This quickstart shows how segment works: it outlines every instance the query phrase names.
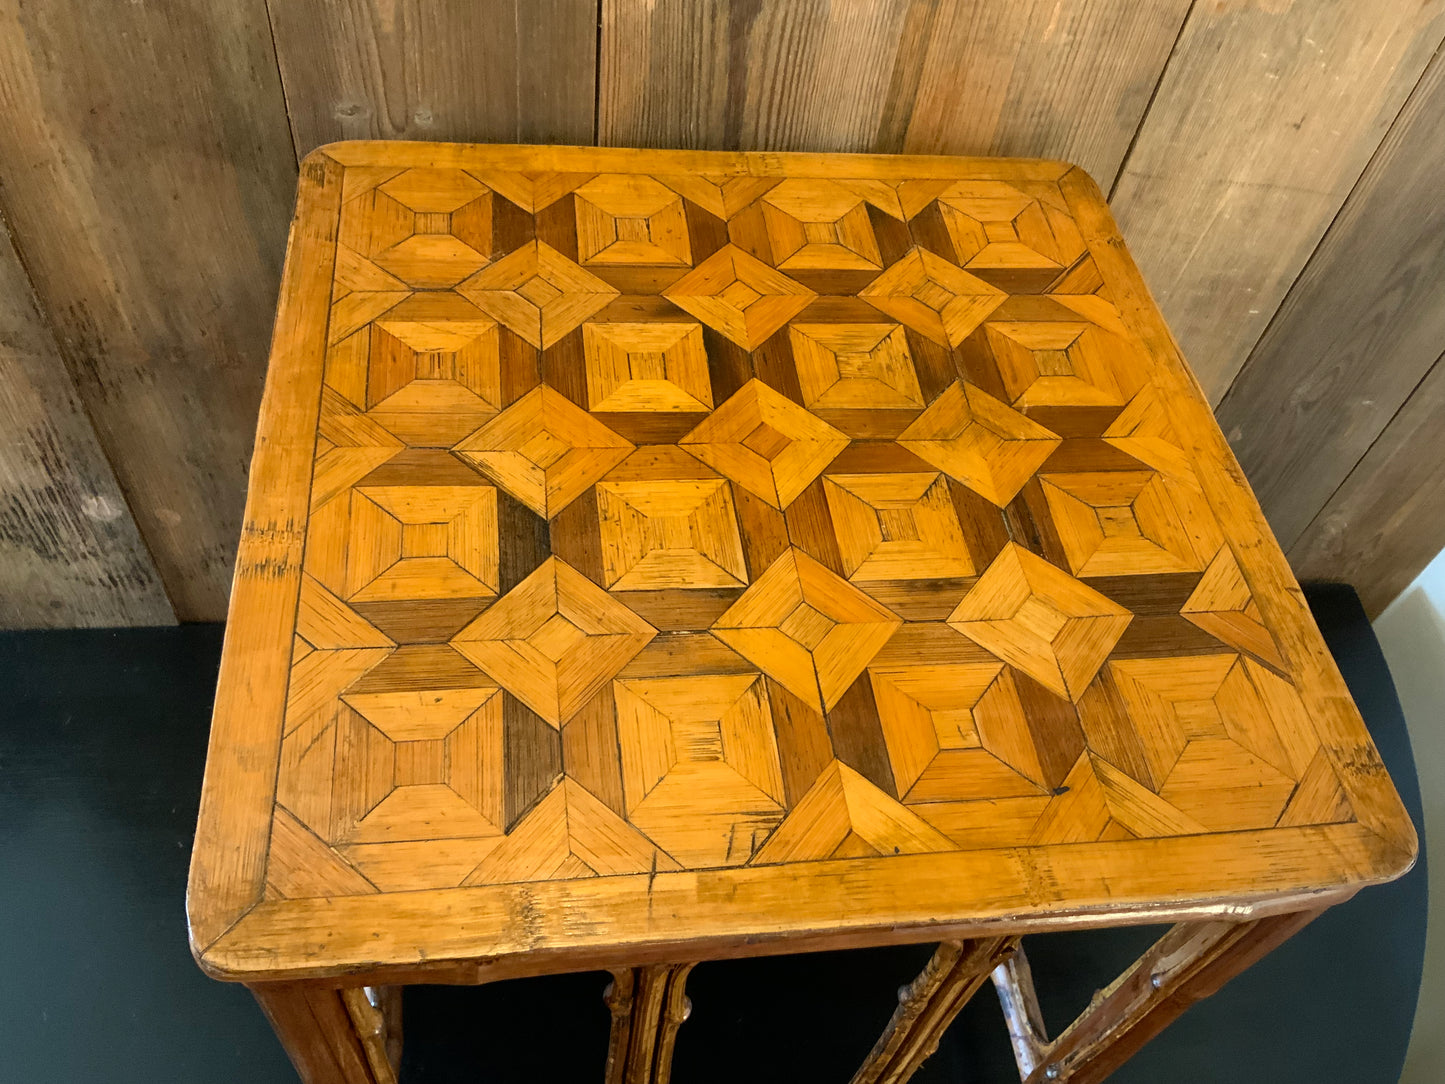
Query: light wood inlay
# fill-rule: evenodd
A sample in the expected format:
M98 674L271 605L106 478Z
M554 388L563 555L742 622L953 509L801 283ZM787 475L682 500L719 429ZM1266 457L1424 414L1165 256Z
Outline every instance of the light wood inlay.
M690 961L764 951L945 939L957 942L901 1012L867 1079L903 1080L1014 937L1078 921L1253 919L1331 904L1409 867L1415 834L1235 464L1087 176L1051 161L724 154L351 142L308 158L262 421L190 889L191 933L204 968L273 989L266 1001L375 1020L361 1001L284 982L470 980L575 968L614 969L614 1077L663 1080ZM376 1036L327 1055L379 1068ZM318 1016L297 1048L333 1042ZM1063 1038L1097 1061L1107 1043Z

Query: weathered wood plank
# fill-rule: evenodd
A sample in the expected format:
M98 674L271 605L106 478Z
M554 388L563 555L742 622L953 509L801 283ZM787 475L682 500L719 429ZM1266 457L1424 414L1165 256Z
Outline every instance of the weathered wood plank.
M594 0L448 0L440 3L421 0L348 0L340 5L324 0L294 0L270 4L278 55L298 156L332 140L373 138L554 143L592 143L594 121L597 8Z
M1441 434L1445 432L1445 360L1442 356L1329 501L1287 552L1299 578L1344 580L1355 586L1371 618L1378 615L1438 553L1445 536L1445 464L1440 453Z
M1185 0L1112 0L1103 4L1078 0L1031 0L1023 3L915 4L931 13L929 38L905 139L900 146L879 145L885 151L1043 156L1068 160L1087 170L1106 190L1111 185L1159 79L1190 4Z
M1220 420L1283 546L1294 544L1436 361L1445 336L1445 201L1441 197L1440 163L1445 159L1445 56L1438 52L1375 156L1218 410ZM1420 447L1420 458L1439 460L1445 446Z
M28 282L7 237L0 232L0 413L4 434L0 441L0 628L19 628L171 624L175 620L155 569L65 369L52 336L36 308Z
M181 619L221 619L240 527L246 473L296 169L262 0L230 4L117 5L96 0L2 1L0 9L0 172L5 212L88 412Z
M1368 162L1445 32L1445 0L1385 0L1371 5L1342 0L1270 0L1264 3L1195 4L1111 200L1125 237L1211 401L1218 402Z
M824 150L869 150L887 104L891 70L910 5L908 0L885 0L874 4L769 3L704 0L695 3L658 5L647 0L603 0L598 138L602 144L659 147Z
M1032 155L1069 159L1111 182L1162 70L1188 5L1187 0L1093 2L1040 0L1019 4L948 5L925 0L898 0L869 4L703 2L659 5L641 0L603 0L598 141L617 145Z

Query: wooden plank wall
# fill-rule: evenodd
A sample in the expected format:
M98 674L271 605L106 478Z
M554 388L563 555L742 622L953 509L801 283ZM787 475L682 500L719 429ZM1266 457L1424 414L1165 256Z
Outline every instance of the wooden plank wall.
M0 0L0 210L15 245L0 254L0 627L218 620L224 613L297 160L319 144L343 138L404 138L722 148L1004 154L1065 158L1085 166L1110 195L1126 235L1301 574L1353 580L1377 612L1445 542L1445 206L1438 179L1445 160L1445 0L755 0L178 0L128 5L99 0Z

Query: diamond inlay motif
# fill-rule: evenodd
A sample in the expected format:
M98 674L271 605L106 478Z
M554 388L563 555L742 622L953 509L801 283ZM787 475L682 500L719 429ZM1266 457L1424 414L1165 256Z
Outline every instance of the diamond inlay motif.
M337 755L353 772L366 770L374 785L370 790L353 791L334 800L329 836L338 843L375 844L407 839L419 819L433 825L431 839L500 837L504 820L501 798L503 737L501 699L495 687L461 689L417 690L405 694L360 692L342 695L350 709L338 721Z
M1120 405L1128 401L1138 379L1125 379L1116 366L1114 358L1129 351L1128 345L1091 324L1067 322L998 322L985 323L984 332L1010 403L1019 408L1043 405Z
M616 298L620 292L546 244L534 240L459 284L457 291L533 346L551 347Z
M807 487L849 443L848 438L834 427L792 402L756 378L745 385L678 443L693 455L775 507L785 508Z
M1149 470L1042 475L1042 487L1071 571L1078 576L1099 576L1200 571L1212 555L1208 547L1218 539L1201 540L1197 547L1188 502L1181 508L1177 498L1187 496L1180 484L1171 485L1165 477Z
M807 307L817 295L813 291L733 245L728 244L663 292L663 296L742 347L754 349Z
M535 389L453 448L453 452L544 518L553 517L631 453L634 446L548 386Z
M1084 246L1072 221L1065 215L1050 215L1044 204L1012 186L1000 181L967 181L950 185L939 198L939 207L960 265L980 269L1059 269L1083 254Z
M882 270L882 261L863 197L835 181L817 178L787 180L768 191L762 202L763 215L778 267L787 270L839 269Z
M410 296L372 324L364 385L368 415L412 446L448 446L498 412L502 399L497 322L453 292L428 292Z
M791 549L776 560L716 622L711 632L805 701L823 711L830 710L902 623L896 615L798 549Z
M1181 610L1181 616L1228 644L1278 668L1286 667L1285 657L1265 623L1237 562L1228 546L1222 545Z
M412 599L459 599L496 595L498 582L497 493L491 486L358 487L333 499L312 514L312 529L338 540L341 545L307 547L306 570L340 598L354 603L385 602Z
M657 635L654 628L564 562L552 557L461 631L451 640L451 645L550 724L560 727Z
M860 298L943 346L957 346L1003 303L1007 294L925 249L915 248L857 294Z
M628 174L611 174L597 177L576 189L576 212L579 256L583 264L612 265L688 265L692 260L684 205L678 194L650 177Z
M1077 701L1133 618L1132 613L1016 543L1009 543L950 615L947 623L999 658L1011 664L1063 698Z
M1155 318L1089 181L1060 163L1032 162L938 160L920 177L907 159L871 160L862 179L841 159L714 157L715 173L689 173L697 157L592 150L350 144L306 174L288 293L301 350L278 349L272 368L290 406L263 416L251 521L242 540L233 647L276 661L223 666L222 711L231 712L207 775L225 794L276 758L271 818L216 816L199 836L197 914L212 965L351 972L365 965L390 893L407 892L442 914L482 891L504 917L549 894L569 899L599 937L664 920L677 944L715 937L717 916L684 906L698 888L755 934L853 935L928 914L958 922L1030 890L1007 857L1026 847L1055 899L1096 906L1103 876L1125 909L1221 899L1242 883L1260 900L1312 886L1331 898L1400 871L1413 839L1334 676L1294 663L1324 650L1298 618L1281 554L1258 528L1214 428L1174 354L1139 335ZM565 931L503 921L464 929L467 955L567 951ZM285 705L273 747L225 746L255 698ZM406 941L399 967L456 953L456 929ZM817 919L841 886L863 913L852 934ZM242 885L230 833L265 865ZM295 609L265 604L290 575Z
M958 480L1000 507L1008 504L1062 442L1057 435L974 386L953 383L897 439L905 448Z

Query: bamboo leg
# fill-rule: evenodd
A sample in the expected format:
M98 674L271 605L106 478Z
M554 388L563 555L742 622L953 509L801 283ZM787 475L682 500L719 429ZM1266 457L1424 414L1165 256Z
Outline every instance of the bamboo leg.
M1096 994L1087 1009L1052 1042L1046 1038L1027 961L1021 952L998 967L993 975L1010 1033L1023 1084L1098 1084L1193 1004L1209 996L1302 928L1321 912L1304 911L1241 923L1182 923L1173 927L1110 986Z
M400 987L362 987L342 989L341 993L377 1084L397 1084L400 1058Z
M358 1033L341 990L310 982L256 984L250 988L271 1023L304 1084L383 1084L372 1074L363 1039Z
M691 1005L685 994L685 982L693 964L642 967L616 971L606 994L612 1021L605 1077L606 1084L668 1084L677 1030L690 1013Z
M921 974L913 982L899 990L899 1003L884 1033L853 1078L852 1084L901 1084L912 1076L924 1060L934 1053L945 1030L991 973L1017 946L1017 938L1009 937L964 941L943 941Z

